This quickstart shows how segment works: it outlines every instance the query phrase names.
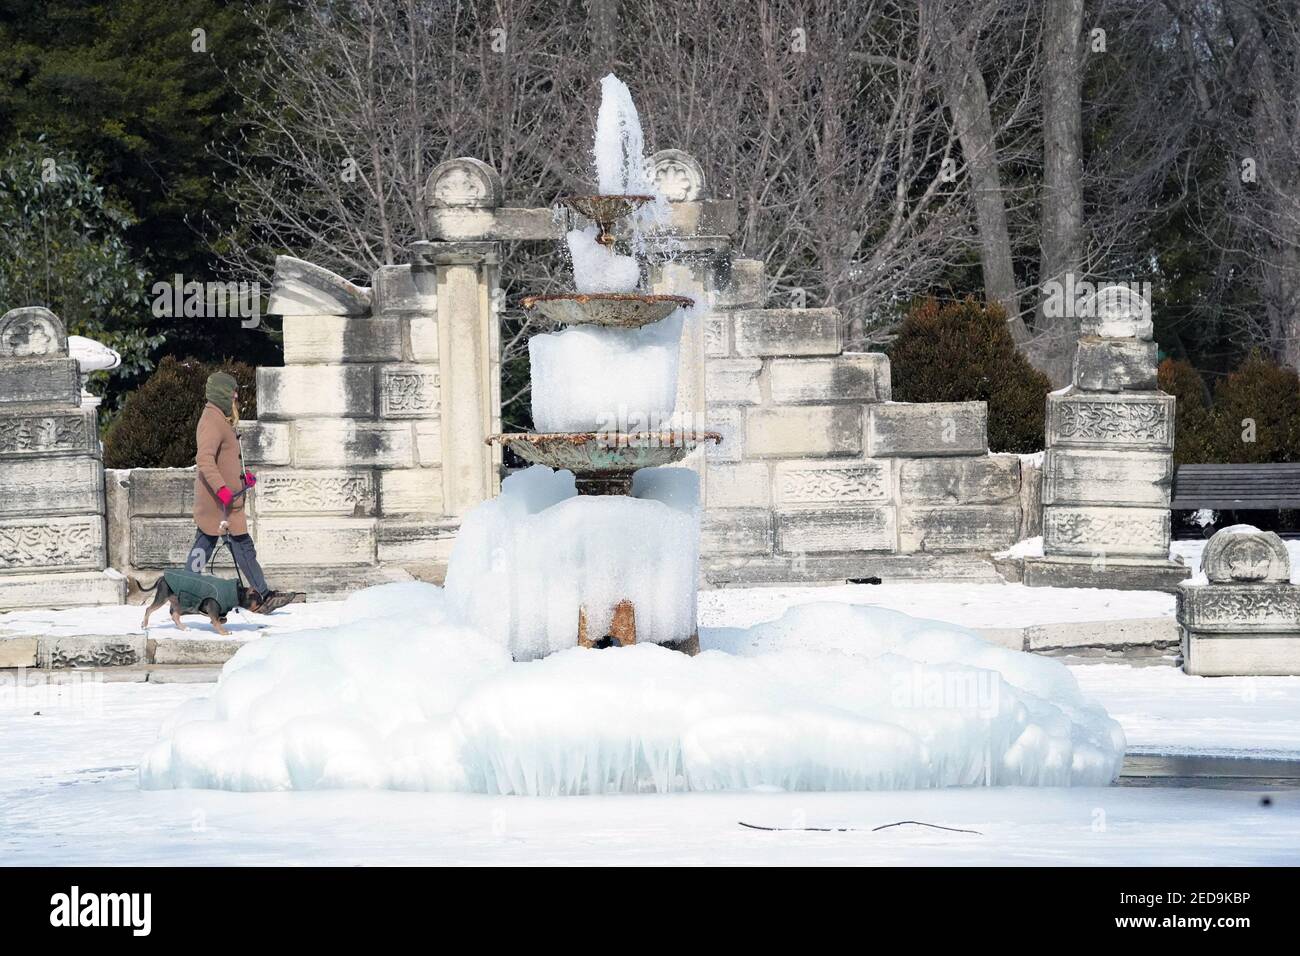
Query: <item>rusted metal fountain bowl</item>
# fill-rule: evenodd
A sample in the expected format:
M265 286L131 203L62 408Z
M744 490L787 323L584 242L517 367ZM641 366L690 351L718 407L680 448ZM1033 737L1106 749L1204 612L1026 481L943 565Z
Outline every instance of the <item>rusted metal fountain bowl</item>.
M492 435L486 440L490 444L502 444L526 461L575 472L579 494L630 494L632 474L639 469L667 465L680 460L693 449L708 442L719 443L722 435L709 431L674 431L670 432L606 433L595 432L575 433L511 433Z
M572 293L526 297L521 303L526 310L534 310L553 322L570 325L589 324L619 328L638 328L664 319L678 307L688 308L695 303L688 297L672 295L644 295L633 293Z
M611 245L616 241L612 233L613 224L631 213L646 203L655 200L651 195L630 195L596 195L565 197L560 200L562 204L582 216L596 223L600 231L596 241L603 245Z

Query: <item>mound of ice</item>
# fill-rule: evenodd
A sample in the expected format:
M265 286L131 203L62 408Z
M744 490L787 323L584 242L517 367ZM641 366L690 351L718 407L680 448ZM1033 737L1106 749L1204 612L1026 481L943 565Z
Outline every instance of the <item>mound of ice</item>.
M384 585L351 598L346 622L332 629L269 637L247 645L227 664L213 699L192 702L170 719L139 770L144 788L200 787L239 790L380 788L544 795L776 787L793 790L891 789L968 785L1104 785L1117 777L1125 745L1119 725L1082 696L1072 675L1055 660L997 648L964 630L870 607L829 604L800 606L776 621L743 630L718 630L702 633L705 651L694 658L650 644L605 650L572 648L530 663L512 663L498 636L488 637L460 622L442 592L429 584Z
M460 619L481 632L503 641L516 661L536 658L574 645L580 606L585 609L589 634L598 639L608 632L616 604L627 599L635 606L638 642L655 643L681 639L695 630L700 518L697 474L682 468L645 469L634 475L633 496L577 497L572 473L535 466L505 479L501 495L468 513L458 533L446 583L448 600Z
M676 404L679 356L684 314L680 308L666 319L637 329L620 329L591 326L573 326L558 332L535 335L529 341L533 425L538 432L574 432L617 430L610 424L628 417L628 413L644 419L670 415Z
M574 282L577 291L583 293L611 293L632 292L637 288L640 277L640 269L636 258L620 254L596 241L597 229L593 226L582 229L573 229L566 234L566 240L573 264Z

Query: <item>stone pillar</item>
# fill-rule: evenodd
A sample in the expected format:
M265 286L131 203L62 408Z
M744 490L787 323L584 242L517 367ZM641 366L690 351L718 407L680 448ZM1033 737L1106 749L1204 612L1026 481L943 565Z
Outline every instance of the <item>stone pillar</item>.
M1286 546L1277 535L1240 524L1218 531L1204 548L1201 565L1205 583L1186 582L1179 587L1177 616L1182 633L1183 668L1187 674L1205 676L1300 676L1300 586L1290 583L1290 562Z
M1094 315L1082 318L1082 333L1075 357L1072 385L1047 397L1046 449L1042 480L1044 556L1025 560L1024 583L1031 586L1064 586L1136 589L1170 589L1189 574L1187 568L1169 558L1175 398L1156 389L1157 352L1147 304L1117 285L1096 293Z
M655 153L650 159L656 183L670 202L669 220L660 230L643 238L650 294L681 294L693 299L697 305L693 320L685 323L681 343L675 411L686 428L707 428L708 399L706 393L706 340L714 321L712 312L729 279L731 268L731 235L736 229L736 201L708 199L702 167L693 157L681 150L669 149ZM707 482L705 449L696 449L682 463L701 474L702 484Z
M105 495L101 445L98 438L96 407L82 404L78 363L69 355L66 331L57 316L41 306L15 309L0 317L0 490L0 610L28 607L59 607L123 603L126 583L120 574L106 572Z
M489 241L421 243L417 253L424 265L435 270L439 317L438 332L442 392L441 451L444 509L448 516L460 517L477 504L494 496L499 490L500 447L486 444L488 436L500 431L500 336L497 309L500 244Z

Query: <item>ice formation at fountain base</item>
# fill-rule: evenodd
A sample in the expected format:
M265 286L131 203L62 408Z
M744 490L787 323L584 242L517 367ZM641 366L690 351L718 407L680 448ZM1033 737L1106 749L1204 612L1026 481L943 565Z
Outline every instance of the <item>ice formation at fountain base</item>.
M185 706L170 719L139 770L144 788L214 788L251 791L369 788L545 795L778 787L790 790L898 789L977 785L1106 785L1117 777L1125 748L1120 726L1082 696L1072 675L1057 661L992 646L971 632L881 609L837 604L807 605L754 628L702 632L703 653L694 658L650 644L603 650L572 648L531 663L514 662L499 637L481 634L459 620L441 588L409 582L382 586L351 596L339 627L264 638L247 645L227 664L214 696Z

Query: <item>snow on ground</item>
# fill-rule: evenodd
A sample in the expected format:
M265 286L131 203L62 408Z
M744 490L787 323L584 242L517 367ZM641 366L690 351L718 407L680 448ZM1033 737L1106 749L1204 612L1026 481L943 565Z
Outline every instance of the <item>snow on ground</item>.
M1141 788L984 788L844 793L739 792L539 798L369 791L246 794L204 790L142 791L138 785L138 763L177 706L213 694L214 685L119 683L18 687L0 677L0 864L428 864L947 864L1271 865L1300 863L1300 791L1274 793L1269 807L1248 791ZM1122 724L1132 752L1295 756L1300 747L1300 678L1194 678L1168 667L1086 663L1069 666L1084 691ZM850 833L754 831L740 826L740 821L771 827L855 827ZM908 819L979 831L970 835L907 825L872 833L869 828ZM825 595L828 589L796 589L795 599Z
M1070 667L1082 690L1124 727L1130 754L1177 754L1300 759L1300 677L1200 677L1185 675L1180 669L1162 666L1133 667L1121 664L1097 663Z
M57 610L45 609L22 610L0 613L0 639L11 635L54 637L82 635L111 636L144 634L141 624L145 609L136 603L116 606L98 606ZM245 640L269 633L281 633L336 624L342 601L291 604L269 615L259 615L237 608L228 617L226 627L232 640ZM164 606L152 612L147 635L155 639L191 638L222 639L204 615L185 615L182 619L188 630L177 630Z
M0 865L543 864L1160 865L1267 865L1300 863L1300 792L1273 793L1271 806L1262 806L1258 792L1129 788L1014 788L844 793L731 792L727 793L538 798L369 791L246 794L217 791L140 791L134 766L168 713L180 703L211 692L212 686L107 683L93 708L52 698L48 688L26 688L21 702L12 687L0 702ZM854 827L853 832L762 832L741 827L740 821L768 827ZM980 832L958 833L908 825L870 833L870 828L905 819ZM1133 670L1135 681L1168 669L1106 666L1105 671Z
M1161 592L1094 589L1032 588L1019 584L892 582L875 585L848 585L744 588L704 591L699 594L699 620L702 627L743 627L778 617L787 607L824 601L874 606L970 628L1003 628L1042 624L1168 617L1175 615L1175 597Z

